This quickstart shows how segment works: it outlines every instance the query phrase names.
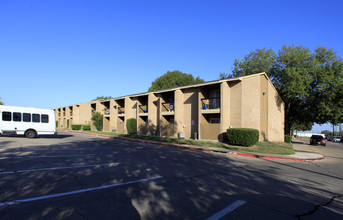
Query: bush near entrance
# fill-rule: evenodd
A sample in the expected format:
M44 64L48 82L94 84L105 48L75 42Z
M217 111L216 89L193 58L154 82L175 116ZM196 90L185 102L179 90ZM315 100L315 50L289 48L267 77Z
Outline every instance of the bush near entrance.
M127 126L127 130L129 134L135 134L137 131L137 120L134 118L129 118L131 119L127 119L126 126Z
M92 117L91 120L92 120L94 125L98 131L101 131L103 128L103 115L101 113L97 112L95 112Z
M239 145L249 147L257 144L259 140L259 132L257 129L241 128L231 128L227 129L227 134L229 143L233 145Z
M291 143L292 139L292 136L290 135L285 135L284 140L284 142L289 143Z
M89 125L82 125L82 130L91 130L91 126Z
M72 130L81 130L81 125L76 125L72 124L71 127Z

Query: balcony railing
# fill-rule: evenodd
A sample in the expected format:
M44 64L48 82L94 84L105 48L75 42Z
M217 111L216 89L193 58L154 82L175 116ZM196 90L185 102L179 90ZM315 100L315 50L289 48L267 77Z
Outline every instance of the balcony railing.
M104 114L106 115L110 115L110 111L106 108L104 110Z
M214 109L220 109L220 97L214 97L216 98L211 98L201 99L202 104L202 108L203 110Z
M124 114L125 112L125 107L118 107L118 114Z
M70 116L73 116L73 112L71 110L70 112Z
M170 112L174 111L174 106L175 108L174 103L162 103L162 112Z
M146 105L139 105L139 113L148 113L148 106Z

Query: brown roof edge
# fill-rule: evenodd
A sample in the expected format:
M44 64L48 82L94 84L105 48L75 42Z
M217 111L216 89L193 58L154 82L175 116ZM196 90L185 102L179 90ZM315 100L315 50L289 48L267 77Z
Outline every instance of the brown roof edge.
M119 97L106 100L94 100L87 102L83 102L92 104L98 102L104 102L112 100L117 101L115 100L123 99L127 97L134 97L145 96L151 94L156 94L161 93L174 91L180 89L185 89L199 87L216 84L218 83L236 81L241 81L247 78L254 77L262 75L265 75L270 83L271 83L272 87L277 91L273 84L271 82L269 78L265 72L260 73L252 74L240 77L232 78L217 80L209 81L207 82L190 85L161 90L154 91L150 92L146 92L129 95ZM81 104L76 104L74 105L79 105L84 103L79 103Z

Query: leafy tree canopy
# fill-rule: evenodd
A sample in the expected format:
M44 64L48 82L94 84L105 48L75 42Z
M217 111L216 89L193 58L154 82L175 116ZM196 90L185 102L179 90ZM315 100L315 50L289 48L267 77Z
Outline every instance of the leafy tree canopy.
M108 100L114 98L111 96L98 96L94 99L93 100L93 101L98 100Z
M95 112L92 117L91 120L92 120L94 125L98 131L101 131L103 128L103 115L101 113L97 112Z
M276 54L272 49L258 49L245 56L242 60L235 59L232 74L228 74L226 78L237 77L262 72L266 72L270 79L273 83L285 103L285 134L290 134L291 128L308 128L309 124L317 123L321 124L330 122L335 124L343 119L343 62L333 49L328 49L324 47L318 47L312 53L308 48L301 46L288 46L284 45Z
M1 96L0 98L0 105L4 105L4 104L1 100Z
M168 71L165 74L157 78L152 84L148 91L150 92L153 91L161 90L166 89L173 88L181 86L190 85L204 82L204 80L199 78L199 77L194 78L193 75L180 72L181 71Z

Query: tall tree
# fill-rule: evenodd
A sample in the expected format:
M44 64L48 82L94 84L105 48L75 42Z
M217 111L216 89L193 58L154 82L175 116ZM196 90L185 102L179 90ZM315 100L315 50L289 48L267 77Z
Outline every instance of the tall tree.
M264 72L268 73L272 72L270 70L274 67L276 59L277 58L275 53L272 49L268 49L265 48L261 49L257 49L244 57L245 58L241 60L237 59L234 60L234 66L232 69L232 74L227 77L228 78L233 77L237 77L251 74L256 73Z
M332 120L335 121L342 119L343 106L342 101L343 65L342 59L337 56L335 51L321 47L318 48L312 53L309 49L302 46L284 46L279 50L277 55L272 49L259 49L245 56L243 60L235 60L231 76L236 77L262 72L266 72L276 88L285 103L285 134L290 134L292 127L304 126L307 127L315 122L318 123L325 123Z
M204 80L199 78L199 77L194 78L194 76L190 74L183 73L179 71L166 71L168 72L159 77L153 82L151 86L148 90L149 92L154 91L165 89L173 88L181 86L190 85L204 82Z
M317 123L324 123L329 122L335 125L340 123L343 119L343 63L342 59L337 56L335 51L321 47L322 48L317 48L315 52L317 65L313 75L314 78L312 86L314 93L312 97L314 99L312 103L311 109L316 109L317 117ZM321 100L320 102L317 100ZM322 100L326 100L324 102Z

